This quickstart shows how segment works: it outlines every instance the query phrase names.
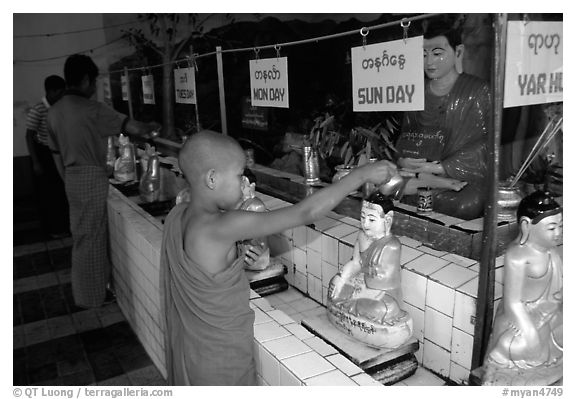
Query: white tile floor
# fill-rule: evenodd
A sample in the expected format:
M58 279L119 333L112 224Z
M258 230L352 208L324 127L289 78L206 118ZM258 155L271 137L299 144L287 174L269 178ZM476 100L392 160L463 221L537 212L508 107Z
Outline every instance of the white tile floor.
M314 301L296 289L290 286L287 290L274 294L265 297L268 302L275 308L281 310L293 319L298 322L307 317L325 311L325 308L320 304ZM445 381L435 375L420 365L415 373L416 374L394 385L403 386L440 386L445 385Z

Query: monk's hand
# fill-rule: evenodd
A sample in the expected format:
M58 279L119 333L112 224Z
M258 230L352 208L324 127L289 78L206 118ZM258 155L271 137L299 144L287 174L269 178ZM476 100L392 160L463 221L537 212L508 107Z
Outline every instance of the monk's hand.
M403 169L405 169L416 172L423 164L427 162L426 158L399 158L398 162L398 166Z
M398 175L398 171L396 165L392 162L385 160L375 162L363 165L360 169L366 174L364 174L366 181L367 181L376 185L386 184L392 177Z
M149 130L148 134L148 138L150 138L150 139L158 137L160 135L160 131L162 127L161 124L158 123L153 121L148 123Z

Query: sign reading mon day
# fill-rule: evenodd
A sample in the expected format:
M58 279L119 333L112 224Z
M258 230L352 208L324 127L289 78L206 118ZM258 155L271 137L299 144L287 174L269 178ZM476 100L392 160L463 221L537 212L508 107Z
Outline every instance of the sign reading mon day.
M250 75L251 102L252 106L270 107L289 108L287 57L274 57L276 58L249 60Z
M377 111L415 111L424 109L423 36L351 48L352 62L352 88L353 108L354 112Z
M504 107L510 107L563 101L563 22L548 22L532 21L528 23L521 21L509 21L507 27L507 34L504 91Z

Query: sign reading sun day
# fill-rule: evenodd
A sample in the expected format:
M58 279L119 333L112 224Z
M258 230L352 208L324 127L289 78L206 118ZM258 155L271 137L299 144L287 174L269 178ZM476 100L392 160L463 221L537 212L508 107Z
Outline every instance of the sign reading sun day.
M142 79L142 83L143 101L144 104L155 104L154 85L154 81L153 76L154 75L151 74L147 75L143 75L141 79Z
M563 101L563 22L549 22L533 21L526 23L522 21L509 21L507 27L507 34L504 91L504 107L510 107Z
M411 38L351 48L352 68L352 85L353 111L357 112L374 111L415 111L424 109L423 37L419 36Z
M174 70L175 90L176 99L176 103L189 104L196 104L197 99L196 98L195 71L195 69L191 67L185 68L179 68Z
M287 57L273 57L275 58L249 60L250 78L251 102L252 106L287 108L289 107L288 87Z

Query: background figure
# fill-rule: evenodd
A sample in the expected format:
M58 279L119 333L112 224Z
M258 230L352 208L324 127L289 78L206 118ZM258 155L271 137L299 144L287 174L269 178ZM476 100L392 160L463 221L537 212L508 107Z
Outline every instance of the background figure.
M44 80L45 95L41 101L32 107L27 114L26 129L26 140L32 162L34 179L39 212L44 232L51 238L60 238L69 235L69 227L68 204L65 193L63 181L57 169L48 144L48 134L46 124L46 118L49 108L61 98L65 89L65 80L58 75L51 75Z
M497 309L484 364L483 385L551 385L561 379L563 374L563 284L562 255L559 246L562 242L563 220L562 209L550 195L541 191L537 191L522 199L517 214L521 234L511 244L505 253L503 298Z
M405 112L400 136L396 147L399 152L398 166L421 175L421 181L413 179L407 183L405 194L412 194L419 185L437 188L434 192L434 210L463 219L472 219L482 216L484 208L485 194L484 180L487 172L486 155L486 146L490 101L489 88L486 83L477 78L462 71L463 46L459 29L453 29L451 25L439 20L431 20L424 35L424 61L425 73L428 79L425 83L425 107L424 111Z
M67 89L62 98L48 111L47 122L49 137L49 144L59 171L63 177L70 210L70 228L73 240L71 277L73 295L76 306L88 308L101 306L104 302L113 300L113 295L106 290L110 276L110 263L108 257L108 238L107 199L109 183L106 168L107 137L124 132L143 135L158 129L158 124L152 123L148 124L132 120L104 104L91 99L96 91L96 80L99 70L90 57L76 54L69 57L65 62L64 71Z

